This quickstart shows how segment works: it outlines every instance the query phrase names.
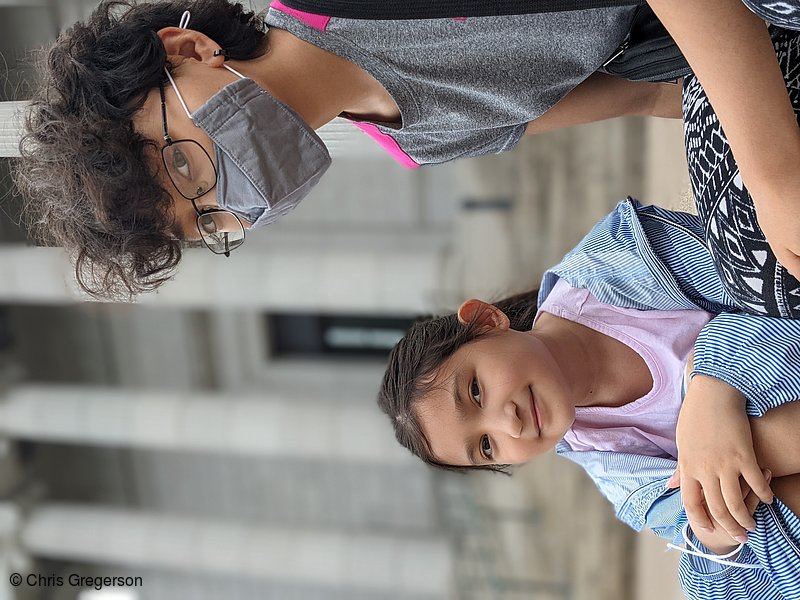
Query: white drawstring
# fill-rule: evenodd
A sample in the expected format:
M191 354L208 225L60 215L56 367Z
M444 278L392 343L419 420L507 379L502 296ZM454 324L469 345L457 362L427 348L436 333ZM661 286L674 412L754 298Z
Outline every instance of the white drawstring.
M745 545L741 544L729 553L722 555L717 555L703 552L690 541L688 534L689 523L686 523L681 530L687 549L670 543L666 544L669 550L677 550L683 553L701 557L718 564L732 566L744 569L758 569L763 567L756 565L726 560L738 554Z

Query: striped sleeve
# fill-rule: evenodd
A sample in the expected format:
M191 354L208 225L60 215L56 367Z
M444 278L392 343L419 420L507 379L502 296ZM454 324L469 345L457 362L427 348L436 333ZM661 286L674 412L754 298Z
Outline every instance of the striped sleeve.
M769 409L800 398L800 321L780 319L737 312L733 307L735 303L724 288L701 236L702 226L697 216L676 213L653 207L641 207L638 212L649 246L657 258L656 266L663 269L664 286L675 284L697 305L708 311L719 313L701 332L695 345L693 375L699 373L720 379L742 392L748 400L748 415L761 416Z
M653 206L646 206L639 209L637 213L648 244L657 259L651 262L662 272L662 278L666 285L675 284L685 296L701 309L714 313L735 311L736 303L727 291L717 271L712 257L704 241L702 221L695 215L670 211Z
M692 375L701 374L717 378L740 390L747 399L747 413L751 416L762 416L770 409L791 401L800 400L800 320L789 320L735 313L722 313L707 324L698 337L695 347L694 370Z
M690 600L786 600L775 586L768 572L763 569L743 569L730 566L712 573L703 573L697 570L685 555L681 560L679 566L679 581L685 596Z
M687 598L701 600L742 600L747 599L770 600L800 599L800 518L777 498L771 505L760 504L755 513L756 529L748 534L748 542L734 562L741 564L759 565L758 569L745 569L734 566L718 566L702 559L695 561L688 555L682 556L679 567L679 580Z
M703 577L716 576L729 576L741 569L738 567L718 563L699 556L688 554L684 554L681 558L682 568L686 570L687 575ZM728 558L729 561L745 565L758 565L758 560L754 553L745 545L736 556ZM688 536L689 540L699 551L711 555L715 553L705 547L688 527Z
M651 247L635 211L642 210L637 201L630 199L619 204L616 209L594 227L577 246L564 257L560 263L546 272L540 287L539 302L543 302L559 278L563 278L573 286L587 289L600 301L614 306L642 310L696 310L700 307L690 299L680 288L671 273L667 264L659 258ZM673 227L664 229L664 233L669 235L667 242L673 249L687 242L684 230Z

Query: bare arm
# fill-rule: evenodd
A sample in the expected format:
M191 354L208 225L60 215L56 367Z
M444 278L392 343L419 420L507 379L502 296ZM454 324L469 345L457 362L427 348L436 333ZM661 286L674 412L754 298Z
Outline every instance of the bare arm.
M759 465L763 468L769 468L775 477L779 477L796 474L800 474L800 401L794 401L770 410L762 417L751 417L750 422L754 448Z
M777 497L782 501L796 514L800 515L800 475L793 475L774 479L771 483Z
M658 84L642 82L634 82L600 73L594 73L566 96L550 110L527 125L526 134L535 134L575 125L584 124L626 115L651 116L674 118L681 118L681 86L673 84Z
M776 478L800 473L800 399L769 410L761 417L748 417L755 454L759 467L763 469L769 469ZM745 399L740 391L729 388L734 396L733 400L743 411ZM687 377L694 369L694 355L689 356L685 370ZM702 382L705 378L698 375L698 382Z
M672 35L702 84L726 134L745 183L752 195L761 228L780 262L793 274L800 275L800 155L800 133L765 24L739 0L649 0L650 5Z

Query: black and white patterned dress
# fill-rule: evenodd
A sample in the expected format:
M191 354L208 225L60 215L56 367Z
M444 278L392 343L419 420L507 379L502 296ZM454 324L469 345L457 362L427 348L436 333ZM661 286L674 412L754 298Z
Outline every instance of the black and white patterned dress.
M744 185L726 137L702 87L693 76L684 80L683 103L685 141L692 188L699 214L705 225L707 242L724 284L745 312L786 318L800 318L800 282L778 263L758 224L752 199ZM772 35L776 52L796 114L800 116L800 32L773 28ZM772 16L784 24L793 16L795 23L800 23L800 3L768 2L751 7L761 17Z
M800 29L800 2L797 0L743 0L743 3L753 12L765 21L783 28L790 29Z

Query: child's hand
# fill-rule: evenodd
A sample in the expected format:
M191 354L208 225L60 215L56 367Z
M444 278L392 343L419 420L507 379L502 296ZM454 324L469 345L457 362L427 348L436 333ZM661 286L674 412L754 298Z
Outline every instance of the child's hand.
M693 529L695 535L702 544L710 551L718 555L722 555L730 553L738 546L738 542L731 537L722 527L717 526L713 532L711 533ZM742 494L744 497L744 503L748 513L752 515L757 507L759 502L759 498L749 487L746 483L742 483ZM767 469L763 473L768 483L771 479L771 474Z
M772 492L756 460L749 421L744 408L745 399L739 391L722 381L708 376L696 375L691 381L679 415L676 436L681 494L688 519L695 533L712 532L719 526L732 538L741 542L746 540L746 531L756 526L745 504L740 480L744 481L764 503L772 503Z

